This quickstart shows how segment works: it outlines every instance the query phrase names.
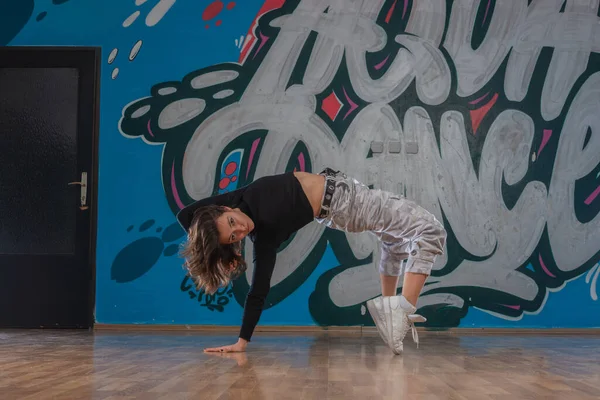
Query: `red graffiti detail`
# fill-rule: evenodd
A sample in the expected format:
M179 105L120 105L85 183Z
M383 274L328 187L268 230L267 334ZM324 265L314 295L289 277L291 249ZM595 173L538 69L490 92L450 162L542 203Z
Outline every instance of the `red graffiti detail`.
M237 163L233 161L229 163L228 164L225 169L225 173L228 175L231 175L236 171L237 167Z
M226 177L222 179L221 179L219 183L219 188L221 189L225 189L230 183L230 179Z
M220 26L222 22L222 20L217 20L215 24L216 26Z
M233 2L229 2L227 5L227 9L230 10L234 8L236 4L236 3L232 1Z
M202 15L202 19L206 21L210 20L216 17L222 10L224 6L223 2L219 0L217 0L207 6Z
M390 8L386 16L385 21L387 23L389 23L390 20L395 8L397 1L398 0L394 0L394 2Z
M470 111L471 118L473 129L473 134L475 135L480 124L489 111L493 106L496 102L499 96L498 96L497 92L493 97L487 104L476 110Z
M265 0L262 6L258 12L249 28L247 34L248 39L245 42L239 57L238 62L242 63L250 52L257 40L255 30L258 24L258 19L263 15L271 10L281 8L284 4L286 0Z
M329 116L332 121L334 121L338 114L343 104L340 102L334 92L333 92L324 99L321 107L324 112Z
M234 176L231 178L231 182L236 182L237 180L237 176Z

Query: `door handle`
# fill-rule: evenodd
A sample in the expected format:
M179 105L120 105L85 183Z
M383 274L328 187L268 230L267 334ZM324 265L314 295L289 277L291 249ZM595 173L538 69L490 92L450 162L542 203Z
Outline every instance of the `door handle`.
M80 209L85 210L89 208L86 204L87 200L87 182L88 184L87 176L87 172L82 172L81 175L81 181L73 182L69 182L68 185L80 185L81 189L80 196Z

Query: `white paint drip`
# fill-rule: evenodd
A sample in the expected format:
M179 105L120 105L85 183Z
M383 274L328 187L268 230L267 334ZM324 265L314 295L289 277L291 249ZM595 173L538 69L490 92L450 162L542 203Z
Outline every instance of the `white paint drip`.
M114 61L118 53L118 49L116 48L114 48L109 55L108 60L108 64L112 64Z
M148 0L136 0L135 3L136 6L139 6L145 3Z
M234 94L235 93L233 90L229 89L225 89L214 94L213 97L215 99L223 99L228 97Z
M115 68L112 73L112 79L115 80L119 73L119 68Z
M597 282L600 272L600 268L597 268L593 279L590 288L591 297L594 301L598 300L598 294L597 296L596 286Z
M160 0L154 7L150 12L146 18L145 22L147 26L151 27L156 25L166 14L174 4L175 4L176 0Z
M596 264L587 274L585 280L586 283L590 283L590 278L591 280L590 289L590 293L591 299L595 301L598 300L598 296L596 288L598 278L600 274L600 264ZM593 274L593 279L592 277Z
M182 124L192 119L201 114L204 109L205 109L206 103L203 99L193 98L187 98L178 100L166 106L163 111L159 114L158 123L159 128L164 129L170 129Z
M132 61L134 60L139 52L142 45L142 40L138 40L132 49L129 56L129 60Z
M241 35L239 39L235 39L235 45L240 49L242 48L244 41L244 35Z
M139 16L141 14L139 10L137 11L136 11L132 14L123 22L122 26L125 28L126 28L132 25Z
M207 74L200 75L192 79L191 84L192 88L196 89L200 89L227 82L232 81L239 77L239 72L232 70L231 71L225 70L221 70L205 73Z
M174 87L166 87L159 89L158 92L159 95L169 95L174 93L178 90Z
M138 118L139 118L146 114L151 109L150 105L145 105L134 112L132 113L131 118L135 119Z

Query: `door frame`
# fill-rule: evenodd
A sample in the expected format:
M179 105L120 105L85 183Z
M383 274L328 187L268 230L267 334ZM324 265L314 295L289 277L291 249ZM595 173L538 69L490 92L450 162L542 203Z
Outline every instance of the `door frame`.
M85 266L91 275L89 275L87 324L86 329L93 329L95 324L96 292L96 262L98 199L100 102L102 50L100 46L0 46L0 61L4 57L18 57L25 60L33 60L39 56L45 60L41 62L32 62L32 67L38 66L45 67L67 67L72 66L72 59L77 56L77 64L82 66L79 70L79 86L78 93L79 97L78 106L77 127L78 151L90 149L91 155L89 166L87 192L86 196L89 215L89 237L87 253L89 257ZM90 131L90 135L82 135L79 130L83 128ZM78 176L83 171L78 161ZM78 191L79 187L72 189Z

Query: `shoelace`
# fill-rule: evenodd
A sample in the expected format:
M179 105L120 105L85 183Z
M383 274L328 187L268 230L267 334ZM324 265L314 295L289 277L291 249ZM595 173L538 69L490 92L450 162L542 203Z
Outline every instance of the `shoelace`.
M411 314L407 316L408 322L404 328L402 335L406 334L409 328L411 329L412 333L412 337L417 346L417 350L419 347L419 341L418 334L415 324L414 326L414 322L424 322L425 318L420 315L416 314Z

